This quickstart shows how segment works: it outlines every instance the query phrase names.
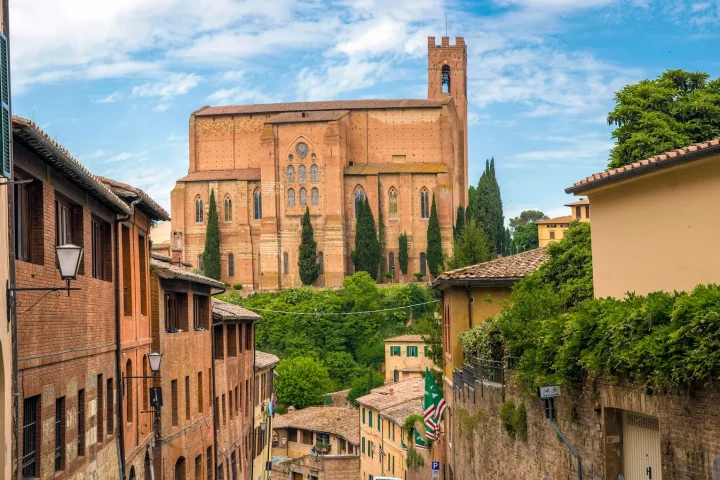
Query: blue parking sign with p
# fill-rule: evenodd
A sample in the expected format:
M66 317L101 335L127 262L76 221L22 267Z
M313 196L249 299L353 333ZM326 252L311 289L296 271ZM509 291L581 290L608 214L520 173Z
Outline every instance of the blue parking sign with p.
M434 461L433 461L431 466L432 470L440 470L440 462Z

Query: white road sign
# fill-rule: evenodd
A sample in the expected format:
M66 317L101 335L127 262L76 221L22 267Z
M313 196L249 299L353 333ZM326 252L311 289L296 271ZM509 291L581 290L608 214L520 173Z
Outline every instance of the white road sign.
M538 387L538 394L539 398L544 399L557 397L561 395L561 389L559 385L554 385L550 386Z

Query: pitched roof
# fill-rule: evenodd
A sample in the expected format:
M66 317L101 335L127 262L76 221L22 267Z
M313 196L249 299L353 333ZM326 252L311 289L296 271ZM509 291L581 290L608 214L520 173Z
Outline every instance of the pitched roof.
M565 223L569 224L572 220L572 216L568 215L569 216L564 216L543 220L536 221L535 223L539 225L544 224L561 224Z
M222 320L257 320L262 319L260 315L237 305L214 298L212 300L212 309L213 317Z
M165 279L177 279L205 285L224 291L225 288L223 283L202 275L196 274L166 262L151 258L151 270L158 275L158 277Z
M170 217L166 210L157 203L147 194L142 189L104 177L98 176L97 178L128 204L132 203L138 197L141 201L137 207L153 220L170 220Z
M406 334L408 335L403 335L391 338L386 339L383 341L388 342L423 342L422 335L418 334Z
M171 264L175 264L178 262L174 262L171 257L166 256L158 253L156 252L151 252L151 258L159 261ZM192 264L188 262L183 261L181 265L188 267L192 267Z
M337 120L348 114L350 110L316 110L318 111L304 112L283 112L273 116L264 123L267 124L294 123L307 122L315 122L332 121Z
M381 412L381 416L389 419L393 421L398 425L402 426L409 415L423 415L422 399L413 399L387 409Z
M666 168L704 158L720 153L720 137L709 141L698 143L661 154L624 166L593 174L577 182L571 187L565 189L565 193L577 193L606 184L621 181L631 177L656 171L660 168Z
M114 193L75 158L61 145L53 139L33 122L22 117L12 116L13 139L30 150L66 178L105 205L118 213L129 214L130 210L127 204Z
M479 264L445 272L434 281L432 287L437 288L444 284L450 285L455 284L511 284L532 273L549 258L546 252L546 246L513 255L507 256Z
M277 365L280 361L278 357L272 354L260 351L256 349L255 352L255 370L259 370Z
M442 173L447 173L448 170L446 165L439 163L363 163L350 166L344 167L344 174L349 175L372 175L394 173L425 173L429 174Z
M246 169L218 170L193 172L177 180L177 182L210 181L227 180L259 181L261 177L261 168L250 168Z
M412 400L416 400L422 398L424 394L424 378L417 377L402 381L386 385L371 390L369 394L361 397L356 400L359 404L375 409L382 413L387 409L391 408Z
M565 204L565 206L571 207L576 206L589 205L590 203L589 199L587 198L581 198L580 200Z
M228 115L235 114L269 113L335 110L378 109L403 108L438 108L448 103L449 99L411 99L397 100L367 99L365 100L337 100L331 101L297 102L227 106L219 106L215 107L205 106L192 113L196 116Z
M355 445L359 444L359 433L360 425L358 412L355 408L326 406L327 407L309 407L282 415L276 415L273 419L273 429L282 428L295 428L320 432L324 432L339 435Z

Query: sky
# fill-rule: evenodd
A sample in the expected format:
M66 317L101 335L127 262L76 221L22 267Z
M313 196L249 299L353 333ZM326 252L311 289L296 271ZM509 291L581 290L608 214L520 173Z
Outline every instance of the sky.
M120 0L108 3L91 0L10 0L12 113L33 120L94 173L141 187L169 210L169 195L176 179L188 173L188 121L191 112L202 106L335 99L390 98L425 98L427 94L427 36L458 36L464 36L468 51L469 131L469 179L476 185L487 158L494 157L507 220L528 209L539 209L551 216L568 215L566 188L587 175L605 169L613 139L605 118L614 105L614 93L629 84L678 68L720 76L720 0L211 0Z

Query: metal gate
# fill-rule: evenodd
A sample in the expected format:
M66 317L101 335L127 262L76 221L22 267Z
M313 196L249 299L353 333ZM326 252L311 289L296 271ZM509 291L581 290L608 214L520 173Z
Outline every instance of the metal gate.
M658 418L638 414L631 412L623 411L623 467L625 480L662 480L660 437Z

